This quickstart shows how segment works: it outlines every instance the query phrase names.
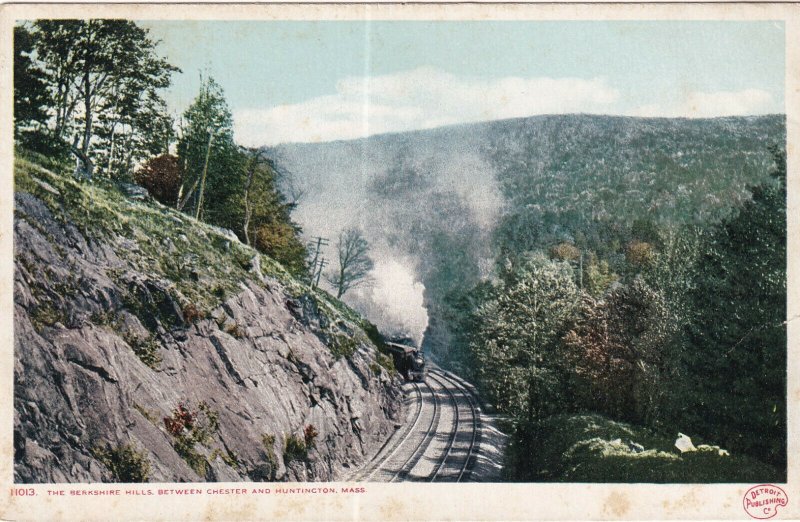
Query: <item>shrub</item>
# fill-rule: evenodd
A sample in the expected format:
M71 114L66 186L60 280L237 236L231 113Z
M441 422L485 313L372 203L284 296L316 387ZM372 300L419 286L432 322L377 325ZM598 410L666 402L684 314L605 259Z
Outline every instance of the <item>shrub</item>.
M167 432L175 438L173 446L178 454L187 462L198 475L205 477L208 461L196 449L197 444L208 447L212 437L219 429L219 415L209 407L207 403L200 401L197 410L193 410L181 403L174 409L172 415L163 419Z
M539 421L521 424L511 438L506 462L508 479L518 481L595 482L643 482L666 483L721 482L744 482L751 483L780 482L786 479L780 471L759 461L733 452L726 457L715 451L695 451L681 454L674 446L675 433L663 436L646 428L614 421L600 415L588 415L557 415Z
M30 319L35 329L40 332L42 331L44 327L50 327L54 325L58 322L65 322L66 318L65 314L48 301L35 305L30 314Z
M344 357L349 359L355 353L357 346L356 340L346 335L340 334L330 334L328 337L328 347L336 359Z
M178 158L168 154L164 154L151 159L140 169L135 173L134 178L136 182L146 188L151 195L157 200L163 204L169 206L175 206L183 177L182 169Z
M233 322L235 323L225 326L224 331L233 337L239 339L243 338L245 335L245 331L238 322Z
M294 434L290 434L284 437L284 451L283 455L285 463L295 460L306 460L308 455L308 449L303 439Z
M144 452L137 451L133 445L125 444L114 448L101 446L94 448L92 452L96 458L100 461L111 471L115 482L131 483L132 482L147 482L149 477L150 469L150 463Z
M205 313L201 310L193 303L188 303L183 307L182 311L185 322L189 324L193 324L199 320L205 319Z
M390 375L394 375L396 371L392 357L386 355L382 353L375 353L375 361L371 362L369 366L372 372L376 375L380 375L381 371L381 368L385 369Z
M129 332L124 335L124 340L131 348L136 356L145 364L152 369L157 369L162 361L162 357L158 352L160 346L154 337L143 338Z
M277 459L274 447L276 440L274 435L266 433L262 435L262 443L265 449L267 460L275 469L277 466Z
M316 439L318 432L312 423L305 426L302 438L294 434L290 434L284 437L284 462L289 462L295 460L308 461L308 450L316 446Z
M318 435L318 432L315 427L311 423L304 428L304 440L306 448L315 448L315 440Z

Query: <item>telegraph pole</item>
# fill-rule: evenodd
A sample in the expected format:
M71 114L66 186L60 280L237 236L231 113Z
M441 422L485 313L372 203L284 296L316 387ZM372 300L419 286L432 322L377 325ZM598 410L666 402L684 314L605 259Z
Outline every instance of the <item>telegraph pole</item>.
M319 279L317 271L319 257L321 251L321 247L329 245L329 239L321 237L317 237L312 239L312 244L314 243L313 239L315 239L315 251L311 269L311 277L312 285L317 286ZM319 273L321 273L324 261L324 258L323 258L319 268ZM314 282L316 277L316 285Z
M323 271L324 267L328 265L328 261L323 257L321 257L319 265L319 269L316 276L316 281L314 285L314 286L318 287L320 278Z

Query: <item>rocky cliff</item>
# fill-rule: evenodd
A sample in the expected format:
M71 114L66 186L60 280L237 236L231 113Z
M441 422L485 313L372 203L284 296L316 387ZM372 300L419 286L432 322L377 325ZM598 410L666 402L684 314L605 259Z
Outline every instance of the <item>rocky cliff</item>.
M16 160L14 305L15 349L15 481L24 482L309 480L333 480L377 449L394 428L401 404L399 387L389 359L378 352L363 328L369 324L331 297L294 280L278 264L241 243L225 231L210 227L151 201L143 194L105 183L81 184L26 160Z

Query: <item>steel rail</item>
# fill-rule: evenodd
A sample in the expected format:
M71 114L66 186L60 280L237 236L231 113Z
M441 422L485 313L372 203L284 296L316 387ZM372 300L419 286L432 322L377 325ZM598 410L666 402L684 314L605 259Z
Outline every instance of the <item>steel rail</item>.
M433 400L434 412L429 425L422 440L412 452L390 481L394 482L399 478L405 478L408 474L416 465L422 457L427 449L436 431L441 415L441 406L436 391L426 382L422 382L430 390ZM388 458L383 462L388 462Z
M440 378L435 378L442 386L448 395L454 407L454 415L453 428L450 433L444 455L436 466L433 472L429 477L429 482L434 482L449 456L458 433L459 429L459 411L458 404L452 391L447 387L447 383ZM429 371L428 376L431 377L431 372Z
M436 372L440 374L460 389L467 400L469 404L472 416L472 436L465 460L457 478L456 482L461 482L467 470L470 460L475 452L476 447L481 428L480 416L481 410L471 391L463 383L464 381L459 377L443 371L439 370Z
M423 404L422 393L417 383L413 382L415 395L418 399L413 422L406 427L402 436L398 442L396 434L389 438L386 442L370 461L356 476L355 480L359 480L368 481L374 474L380 470L383 464L393 457L396 452L405 442L416 427L421 417ZM392 444L392 449L388 456L382 457L386 452L386 448L390 447Z

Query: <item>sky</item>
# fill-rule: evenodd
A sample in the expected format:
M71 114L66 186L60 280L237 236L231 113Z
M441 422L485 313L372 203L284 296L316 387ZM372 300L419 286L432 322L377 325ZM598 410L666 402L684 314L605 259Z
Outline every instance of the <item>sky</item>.
M581 113L681 117L702 117L784 113L784 27L782 22L630 21L459 21L455 22L417 21L141 21L160 42L159 51L182 70L165 96L172 111L180 115L198 93L201 73L213 76L223 87L234 116L235 137L240 144L251 146L272 145L285 142L315 142L357 138L375 134L540 114Z

